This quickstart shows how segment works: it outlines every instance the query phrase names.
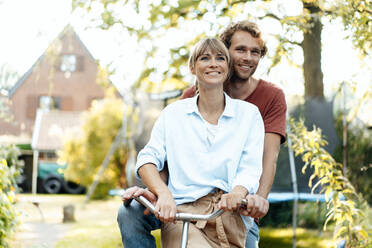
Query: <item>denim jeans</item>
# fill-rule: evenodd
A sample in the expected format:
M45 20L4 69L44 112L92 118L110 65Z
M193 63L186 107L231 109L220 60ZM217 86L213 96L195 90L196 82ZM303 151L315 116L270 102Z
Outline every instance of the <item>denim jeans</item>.
M161 228L161 221L156 218L153 214L148 215L144 215L143 212L145 209L141 204L134 200L133 200L128 207L121 205L119 209L117 219L121 234L122 241L124 248L156 248L155 238L151 235L151 231ZM258 227L256 223L254 223L252 228L248 232L246 241L245 248L258 248L259 235L259 231Z

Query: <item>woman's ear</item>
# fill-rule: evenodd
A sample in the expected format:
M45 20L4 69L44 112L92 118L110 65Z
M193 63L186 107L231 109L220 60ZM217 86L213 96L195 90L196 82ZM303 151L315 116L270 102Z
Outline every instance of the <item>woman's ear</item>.
M195 74L194 67L191 65L189 67L190 71L194 76Z

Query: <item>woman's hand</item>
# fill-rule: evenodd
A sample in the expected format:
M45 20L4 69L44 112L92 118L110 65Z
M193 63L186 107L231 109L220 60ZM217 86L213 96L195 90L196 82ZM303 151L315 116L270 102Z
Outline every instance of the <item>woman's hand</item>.
M221 200L219 201L218 206L219 208L224 210L225 211L231 211L236 210L240 207L242 199L244 199L244 195L238 192L233 192L225 194L224 193L221 197Z
M175 223L175 216L177 211L176 204L170 191L166 192L165 192L158 195L158 199L156 204L155 207L155 214L156 218L160 219L164 224L171 222Z

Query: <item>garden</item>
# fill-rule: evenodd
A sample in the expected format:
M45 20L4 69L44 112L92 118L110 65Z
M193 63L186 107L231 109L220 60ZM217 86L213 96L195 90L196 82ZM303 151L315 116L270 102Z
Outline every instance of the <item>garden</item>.
M5 46L0 46L0 147L0 248L26 248L123 247L116 220L118 208L123 202L118 194L113 193L139 183L134 176L134 168L137 154L149 139L153 123L163 108L175 101L195 82L187 66L190 49L199 39L207 36L215 37L230 23L245 19L254 21L265 31L268 50L254 76L274 83L284 92L288 112L286 132L287 142L282 144L278 159L273 189L292 194L291 198L277 202L271 199L269 211L260 221L260 248L317 248L336 247L344 242L343 248L372 248L372 124L371 120L372 96L371 71L372 9L370 0L317 1L311 0L271 0L249 1L231 0L195 1L160 0L156 1L134 0L4 1L0 1L0 24L4 34ZM26 44L14 41L26 41L30 43L29 50L40 52L38 60L33 53L29 62L16 73L9 64L27 60L27 51L17 51ZM11 17L18 15L19 20L29 19L30 24L39 15L46 18L30 27L23 21L21 26ZM33 38L13 37L14 32L26 35L34 30ZM160 229L152 232L160 248ZM52 38L49 33L63 26L61 33ZM306 201L298 195L305 192L311 199ZM37 44L45 44L39 50L35 48ZM316 195L320 195L322 200L314 200ZM26 9L32 16L19 10Z

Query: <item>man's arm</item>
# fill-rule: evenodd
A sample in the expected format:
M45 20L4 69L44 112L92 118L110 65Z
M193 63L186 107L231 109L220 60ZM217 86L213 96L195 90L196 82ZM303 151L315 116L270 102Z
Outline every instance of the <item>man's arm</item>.
M267 199L269 193L271 189L274 179L276 171L276 164L280 148L281 136L277 134L273 133L266 133L264 142L263 163L263 167L262 174L260 180L260 184L258 190L256 194Z
M269 207L269 203L267 200L268 195L271 189L275 175L276 169L276 162L279 154L281 137L280 135L273 133L265 133L264 145L263 158L263 168L259 186L257 193L254 195L249 195L246 197L247 203L247 210L242 210L241 213L243 215L250 216L254 218L261 218L267 214Z

